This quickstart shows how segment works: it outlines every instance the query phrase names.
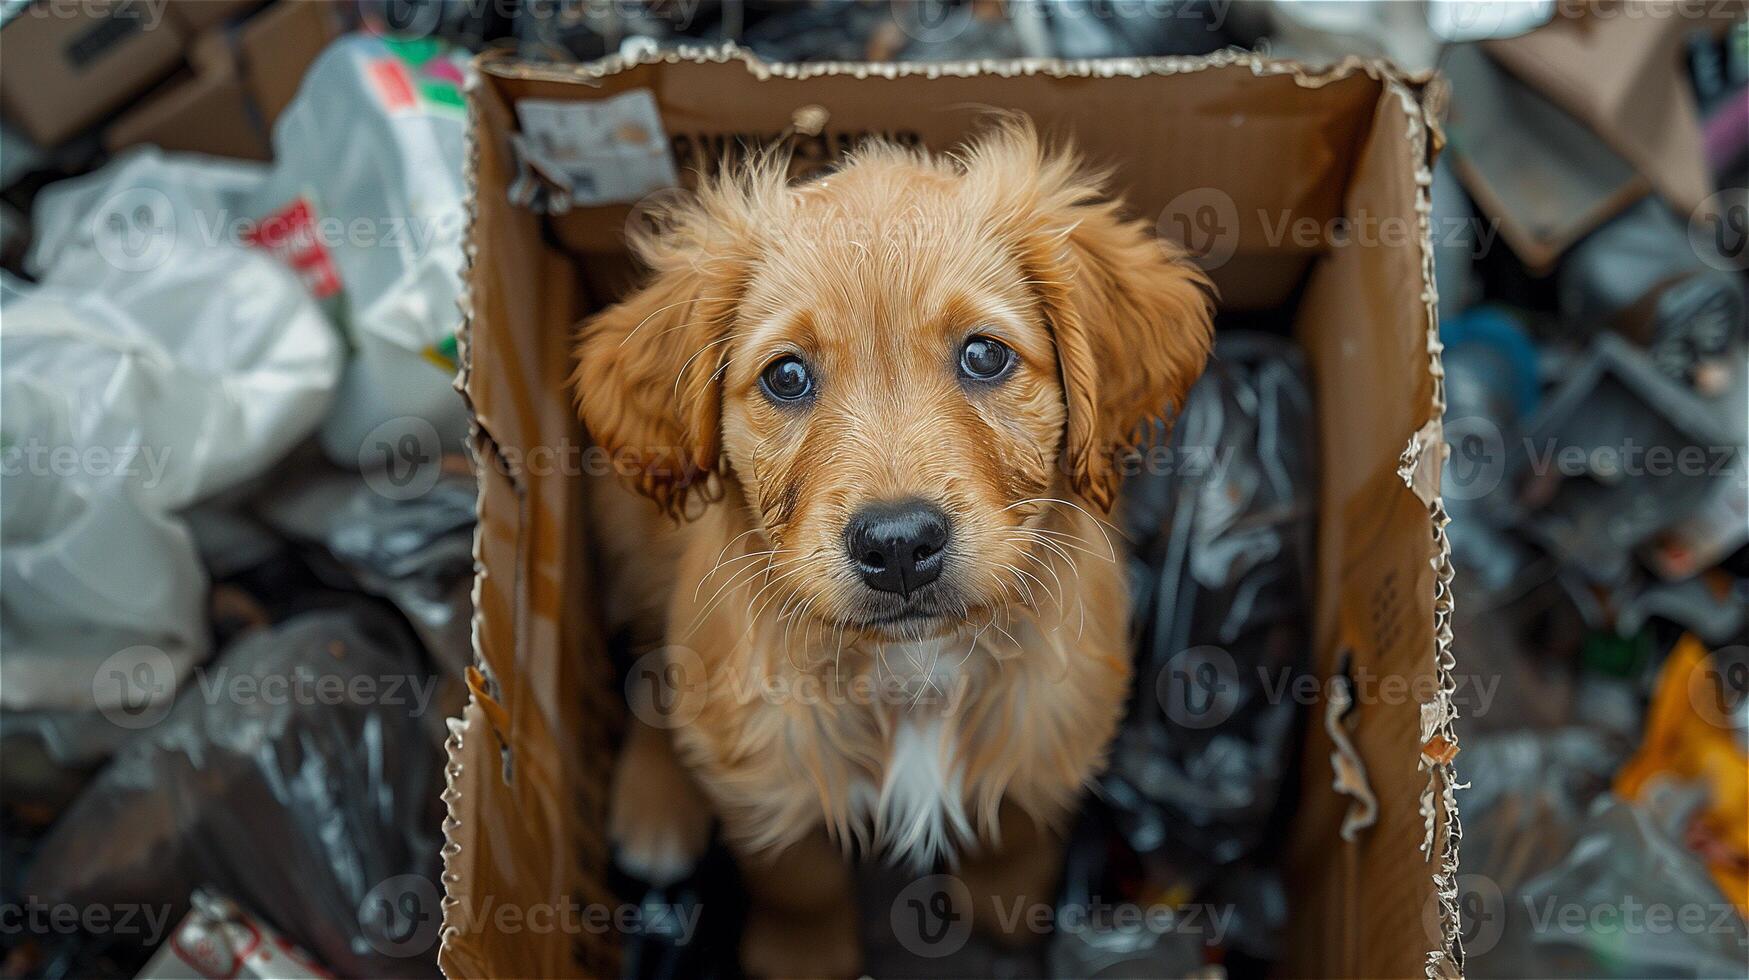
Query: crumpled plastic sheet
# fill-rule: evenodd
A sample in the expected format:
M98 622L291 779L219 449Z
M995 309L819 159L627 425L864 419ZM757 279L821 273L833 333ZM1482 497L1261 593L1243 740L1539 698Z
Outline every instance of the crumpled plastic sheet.
M310 470L289 477L254 501L254 511L273 529L293 539L321 544L354 580L356 587L391 600L408 618L429 651L448 670L459 676L472 661L471 632L474 530L478 488L472 477L446 469L432 477L429 488L409 498L379 493L366 478L340 469Z
M1627 759L1632 745L1586 727L1563 727L1477 733L1464 732L1460 772L1470 785L1460 796L1464 821L1464 870L1487 874L1501 889L1511 892L1553 865L1571 846L1578 826L1595 800L1607 791L1616 769Z
M415 641L391 613L362 604L356 608L311 612L242 637L186 688L165 715L115 716L139 731L53 829L27 875L26 892L44 902L113 907L136 903L181 917L196 886L215 888L258 912L339 976L430 976L436 969L442 749L426 717L444 709Z
M1097 808L1081 820L1066 849L1059 909L1084 910L1086 914L1060 915L1045 950L1049 976L1057 978L1134 977L1181 978L1226 976L1219 968L1206 964L1213 953L1208 947L1219 925L1200 913L1181 915L1174 909L1156 904L1154 895L1129 893L1138 883L1124 880L1134 857L1112 847L1112 832L1103 819L1110 815ZM1128 918L1097 915L1101 905L1120 901L1146 913Z
M1748 299L1741 276L1708 264L1689 243L1687 226L1659 198L1647 197L1585 238L1564 257L1557 274L1557 291L1562 318L1586 332L1612 328L1643 347L1657 369L1675 380L1692 384L1702 363L1726 357L1743 343Z
M266 164L198 155L166 153L152 145L131 149L92 173L48 184L34 201L31 217L33 239L24 268L40 281L50 279L93 287L114 269L143 272L185 259L223 243L238 244L232 222L251 217L248 204L267 178L270 168Z
M1293 56L1335 59L1355 53L1385 57L1407 69L1432 68L1444 43L1519 36L1549 21L1555 12L1555 0L1434 0L1428 3L1355 3L1344 0L1273 0L1256 6L1268 10L1273 24L1272 39ZM1237 10L1251 5L1239 4Z
M828 0L822 3L774 5L772 13L749 26L741 39L764 59L789 62L886 60L939 61L1051 57L1069 59L1204 54L1224 46L1225 9L1210 0L1030 0L1000 4L940 2L866 3L855 0Z
M1657 532L1703 507L1733 473L1712 471L1720 452L1745 445L1744 393L1749 390L1749 374L1739 359L1733 390L1707 397L1660 373L1648 356L1615 334L1596 335L1588 351L1566 372L1564 381L1523 426L1527 444L1548 457L1525 496L1534 497L1523 525L1573 572L1598 585L1621 585L1634 573L1634 550ZM1705 467L1661 465L1649 454L1653 448L1673 455L1700 453ZM1584 461L1583 473L1562 472L1569 457Z
M1269 696L1309 671L1311 574L1316 502L1314 412L1306 367L1296 346L1264 334L1222 334L1209 368L1189 398L1169 443L1170 452L1127 481L1121 522L1132 540L1139 651L1133 699L1099 788L1118 812L1118 825L1131 847L1172 883L1231 894L1238 918L1230 941L1256 955L1271 956L1284 902L1275 873L1262 870L1281 831L1280 794L1292 771L1302 713L1295 699Z
M181 510L259 475L316 427L327 410L342 367L339 340L295 278L266 255L228 244L195 244L192 229L155 245L150 228L182 227L180 215L217 193L212 186L186 194L155 178L139 183L147 203L116 209L133 198L68 192L88 221L112 230L82 239L73 229L50 230L41 254L54 260L40 286L0 277L0 429L6 461L0 489L7 544L0 563L5 707L82 709L170 697L179 679L209 652L204 612L205 575ZM144 664L158 671L150 690L123 681ZM117 166L139 175L150 156ZM146 226L146 245L129 237ZM115 232L109 219L129 222Z
M1683 829L1703 794L1696 789L1665 784L1644 803L1626 803L1609 794L1600 795L1587 813L1575 820L1563 811L1537 815L1516 847L1550 865L1518 886L1514 879L1497 879L1473 856L1473 819L1466 816L1466 868L1476 869L1459 880L1466 903L1467 976L1475 977L1709 978L1742 976L1749 957L1749 926L1683 842ZM1518 770L1535 778L1543 773L1527 768Z
M1485 306L1441 322L1447 403L1443 427L1451 453L1441 473L1442 497L1452 521L1448 528L1454 564L1465 574L1481 581L1485 593L1502 594L1521 585L1538 552L1513 532L1514 512L1511 489L1524 464L1520 428L1523 417L1534 409L1539 398L1536 351L1528 335L1510 315Z

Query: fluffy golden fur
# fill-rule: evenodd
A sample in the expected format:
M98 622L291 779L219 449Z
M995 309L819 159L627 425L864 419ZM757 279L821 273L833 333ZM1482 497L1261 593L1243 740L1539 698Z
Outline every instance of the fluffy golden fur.
M1210 288L1202 273L1121 210L1072 152L1044 147L1029 124L1008 120L953 154L934 156L871 142L826 176L792 185L774 156L710 180L632 246L650 271L646 286L581 326L574 383L582 418L594 441L633 465L628 483L654 506L604 485L593 491L594 531L611 563L610 617L638 619L694 677L680 684L672 732L634 722L616 779L610 831L628 864L656 878L678 874L705 844L713 812L747 873L753 903L742 958L754 972L824 974L854 971L855 932L842 851L882 852L920 868L946 857L973 886L1046 895L1056 872L1049 828L1061 826L1102 761L1124 706L1130 678L1122 544L1104 521L1119 492L1119 457L1189 390L1210 350ZM952 525L939 580L901 598L866 586L845 548L846 523L869 504L911 498L935 504ZM997 383L970 383L957 371L962 344L991 337L1012 350L1012 370ZM781 404L761 387L761 372L784 356L805 360L816 385L806 405Z

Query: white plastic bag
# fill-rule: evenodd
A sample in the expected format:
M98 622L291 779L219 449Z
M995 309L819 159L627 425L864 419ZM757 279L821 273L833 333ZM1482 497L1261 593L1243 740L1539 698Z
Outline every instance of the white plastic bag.
M252 210L278 228L271 236L282 258L298 269L319 299L330 301L353 350L334 409L320 432L325 451L339 464L358 468L367 435L386 422L409 417L429 422L442 443L425 451L458 450L466 431L466 410L453 385L466 194L462 171L466 122L459 95L465 64L458 55L429 42L400 43L361 33L336 40L312 65L294 101L276 123L273 139L277 161L270 180L256 196Z
M154 146L145 146L129 151L94 173L50 184L37 196L32 213L34 240L25 261L26 269L40 281L59 272L106 270L146 273L172 260L225 244L239 244L253 214L248 210L269 175L265 164L189 154L166 154Z
M54 259L41 286L0 281L0 447L0 524L6 545L0 555L0 702L8 708L142 708L172 695L181 678L207 654L204 577L190 534L175 514L184 507L260 474L314 429L325 414L341 369L341 351L334 331L292 275L260 251L226 244L191 246L177 234L168 239L175 261L112 263L101 232L80 242L77 230L39 253ZM158 216L192 210L191 198L167 182L159 192L173 203ZM91 218L68 207L65 227L90 226ZM107 197L88 199L100 217Z

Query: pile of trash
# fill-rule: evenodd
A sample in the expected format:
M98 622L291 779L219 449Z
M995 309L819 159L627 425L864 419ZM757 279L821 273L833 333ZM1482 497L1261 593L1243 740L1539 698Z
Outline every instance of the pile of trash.
M1742 24L1686 27L1672 18L1628 28L1600 18L1582 25L1623 60L1575 62L1566 23L1518 39L1449 49L1440 62L1454 86L1449 149L1434 177L1434 218L1440 290L1449 454L1442 478L1456 578L1458 694L1463 845L1459 897L1469 977L1740 976L1749 949L1749 533L1749 343L1742 219L1749 153L1742 131L1749 37ZM1605 114L1622 73L1653 108ZM1546 83L1537 66L1567 72L1565 88ZM1467 227L1502 239L1489 249ZM1686 47L1686 60L1654 58Z
M1237 43L1316 61L1362 52L1443 71L1453 86L1447 149L1431 178L1446 413L1443 494L1454 566L1463 864L1458 886L1468 976L1742 976L1749 951L1749 344L1745 277L1749 160L1749 29L1736 25L1576 18L1592 34L1576 44L1552 4L1341 4L1139 0L631 4L358 2L375 30L330 44L273 128L273 164L135 149L36 195L25 278L0 273L0 524L0 745L5 746L3 903L42 927L0 934L0 976L409 976L435 973L444 723L466 696L475 497L464 403L454 389L464 229L465 48L507 43L527 57L569 61L696 41L735 40L776 61L1195 55ZM1105 901L1176 910L1173 928L1064 921L1038 950L999 950L977 940L931 969L961 975L1260 976L1279 960L1291 904L1278 867L1297 789L1305 708L1280 694L1311 673L1317 429L1308 371L1284 324L1223 325L1216 357L1165 443L1170 464L1132 478L1116 522L1131 539L1138 679L1111 761L1070 838L1059 909ZM626 895L706 914L687 944L651 931L624 937L627 976L714 974L736 939L734 869L720 848L687 880L663 890L617 880ZM915 970L884 921L868 923L870 966L884 976ZM1218 943L1185 912L1221 909ZM64 912L130 910L125 925Z
M444 719L458 711L468 662L475 486L465 457L466 408L454 386L463 233L466 52L436 40L352 34L327 47L274 127L274 164L132 149L92 173L51 184L36 196L24 278L0 273L4 552L0 554L0 737L6 748L6 905L51 924L5 938L5 976L430 975L435 969ZM274 946L224 951L230 933L279 936ZM90 909L129 910L129 922L86 922Z

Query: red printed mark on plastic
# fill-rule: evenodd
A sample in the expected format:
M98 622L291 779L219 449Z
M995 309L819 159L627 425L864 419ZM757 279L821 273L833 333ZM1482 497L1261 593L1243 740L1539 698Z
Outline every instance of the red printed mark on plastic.
M418 94L405 65L397 59L386 58L369 62L368 75L376 90L378 99L389 112L396 112L416 108L418 104Z
M341 281L331 255L316 233L314 211L307 199L300 197L263 220L247 237L251 244L265 249L300 275L310 293L317 299L325 299L341 291Z

